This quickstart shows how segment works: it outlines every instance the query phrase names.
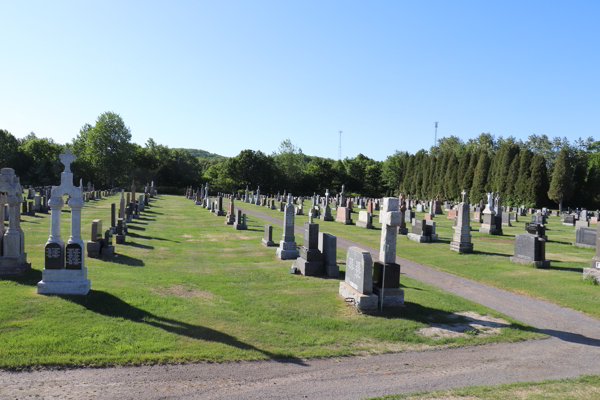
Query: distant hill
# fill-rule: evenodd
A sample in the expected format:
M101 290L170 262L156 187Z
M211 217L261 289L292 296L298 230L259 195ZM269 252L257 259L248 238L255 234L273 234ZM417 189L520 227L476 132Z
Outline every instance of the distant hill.
M207 159L212 160L219 161L227 159L228 158L214 153L211 153L207 151L199 149L192 149L178 148L175 150L185 150L187 151L196 157L200 159Z

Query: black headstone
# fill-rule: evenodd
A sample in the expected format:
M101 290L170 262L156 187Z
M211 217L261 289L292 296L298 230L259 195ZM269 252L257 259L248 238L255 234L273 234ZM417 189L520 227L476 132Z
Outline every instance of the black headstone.
M45 269L63 269L63 263L62 250L60 244L56 243L47 243L45 247Z
M66 269L82 269L83 263L83 251L82 246L76 243L71 243L66 246Z

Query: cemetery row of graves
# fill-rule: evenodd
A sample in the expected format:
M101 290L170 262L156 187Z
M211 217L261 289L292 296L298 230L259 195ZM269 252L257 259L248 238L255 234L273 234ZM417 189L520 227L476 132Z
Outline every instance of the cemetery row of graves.
M547 210L503 209L500 198L490 195L487 205L445 204L438 199L428 202L399 198L368 199L314 194L311 200L285 193L261 197L260 192L210 197L209 188L188 189L184 196L158 196L153 182L137 194L135 184L127 194L123 190L95 191L92 184L73 186L69 165L75 157L67 152L60 157L65 167L59 187L30 189L24 201L18 179L9 168L2 169L0 192L6 193L8 229L3 229L0 336L8 345L0 350L1 367L19 367L43 364L109 364L327 356L393 351L423 346L472 344L543 337L531 328L493 310L401 275L397 255L457 274L598 315L597 288L583 280L583 267L595 255L590 245L574 246L566 240L589 241L590 233L582 234L583 222L593 218L583 210L558 217ZM478 325L465 312L496 319L494 323ZM336 245L338 236L356 243L345 252ZM448 334L428 335L428 327L445 325ZM283 224L268 224L256 212L281 218ZM525 230L518 220L528 213L533 215ZM379 248L377 261L365 247ZM71 232L66 242L61 237L65 227ZM304 235L296 235L295 226L304 226ZM103 221L111 220L109 229L103 230ZM119 203L108 203L117 193Z

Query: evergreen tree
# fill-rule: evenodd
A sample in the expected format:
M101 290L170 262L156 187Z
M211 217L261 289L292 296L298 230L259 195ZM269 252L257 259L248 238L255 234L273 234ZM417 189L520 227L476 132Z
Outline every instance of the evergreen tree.
M405 169L405 173L403 181L403 191L405 195L406 195L410 194L410 190L412 182L412 175L414 168L414 161L415 155L411 155L408 157L408 161Z
M433 199L438 195L443 196L444 185L444 180L447 168L448 160L448 152L444 152L441 156L441 162L438 162L437 171L435 179L433 183Z
M448 158L449 158L448 164L445 177L444 184L444 196L446 199L455 200L459 195L460 189L459 189L457 180L458 176L458 162L454 153L450 153Z
M486 188L491 161L487 151L482 151L478 161L474 176L473 183L470 193L470 204L476 204L481 200L487 200L487 193Z
M589 169L587 175L586 188L587 190L586 197L588 200L587 204L589 208L597 207L600 202L600 167L594 163Z
M559 210L562 212L563 201L567 201L570 197L572 193L572 181L573 177L567 148L563 148L560 152L555 162L550 189L548 192L548 197L555 202L559 204ZM533 178L533 169L532 171L532 180Z
M429 194L430 182L430 172L432 160L432 157L426 154L423 161L424 167L422 170L423 174L423 178L422 182L423 182L421 189L420 198L426 200Z
M545 158L541 155L538 154L533 157L531 168L531 185L530 183L531 196L534 200L534 206L541 207L547 204L548 196L547 198L548 188L548 173Z
M507 150L507 146L503 145L498 150L494 155L494 153L490 154L490 170L489 168L486 190L496 192L500 191L500 180L502 165L502 161Z
M524 149L520 154L519 176L517 180L514 192L515 196L517 199L518 203L525 205L531 205L535 200L531 196L530 183L532 159L534 155L533 152L528 149Z
M513 206L517 206L518 200L515 194L516 183L519 177L520 159L519 155L516 155L511 163L507 177L507 182L505 190L507 204Z
M422 183L422 178L423 176L421 171L423 158L423 152L418 152L415 157L415 168L413 172L413 179L411 187L411 193L414 193L414 195L417 199L419 196Z
M461 155L459 164L457 177L458 181L457 183L461 190L467 187L463 186L465 178L467 174L468 169L471 156L471 152L467 150L464 150Z
M470 158L469 165L466 174L463 178L461 188L464 189L470 190L472 186L476 167L480 156L480 150L474 150Z
M429 175L429 187L428 185L426 199L433 199L434 197L434 185L437 169L438 157L436 157L432 155L431 157Z
M507 186L509 179L508 175L514 158L518 155L519 151L519 146L512 144L508 144L503 146L504 150L502 157L499 161L498 166L498 170L496 174L495 180L496 180L495 184L496 190L503 194L506 199L508 192Z

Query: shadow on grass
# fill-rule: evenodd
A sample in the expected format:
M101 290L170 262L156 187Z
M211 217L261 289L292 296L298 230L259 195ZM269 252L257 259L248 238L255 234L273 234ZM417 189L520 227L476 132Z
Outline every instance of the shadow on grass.
M147 240L152 240L167 241L175 243L180 243L179 241L175 241L170 239L161 238L153 237L148 236L140 235L134 232L129 232L128 231L127 236L130 236L134 238L146 239ZM129 229L132 227L128 226L128 230Z
M141 244L139 243L131 242L127 242L122 245L125 246L126 246L138 248L152 250L154 249L154 246Z
M149 210L145 210L144 213L149 214L163 215L163 213L159 213L154 211ZM155 208L159 208L161 207L157 207Z
M264 232L264 229L252 229L248 228L245 230L249 231Z
M136 258L121 254L117 254L117 257L103 257L99 258L100 261L117 264L126 265L134 267L144 267L145 265L144 261Z
M138 230L141 231L145 231L146 229L146 228L134 225L133 226L130 222L128 225L128 229Z
M76 296L58 295L58 296L81 306L88 310L104 316L115 318L122 318L137 323L141 323L149 325L177 335L188 337L194 339L220 343L247 351L257 351L269 358L277 361L277 358L281 356L259 349L249 344L245 343L230 335L207 327L187 323L168 318L161 317L144 310L131 305L111 294L103 291L91 290L87 296ZM285 363L293 363L305 366L306 364L302 360L293 358L279 360Z
M583 273L583 268L571 267L570 267L547 266L539 269L561 271L570 272ZM551 260L552 263L556 263L560 264L562 262L560 261Z
M476 250L474 250L470 253L472 254L476 254L493 256L497 256L510 257L514 255L510 254L498 253L482 251Z
M38 282L42 281L42 271L36 269L32 269L20 275L10 276L4 276L0 277L0 281L5 280L14 282L18 284L30 286L36 286Z

